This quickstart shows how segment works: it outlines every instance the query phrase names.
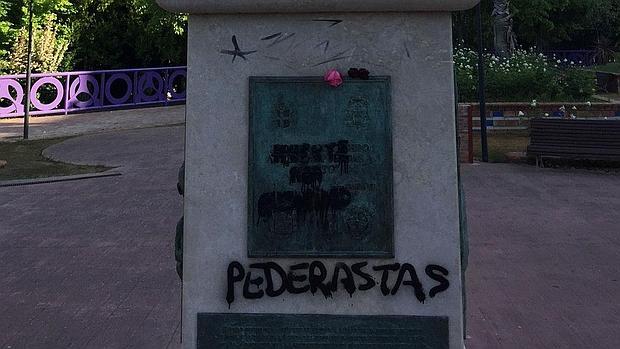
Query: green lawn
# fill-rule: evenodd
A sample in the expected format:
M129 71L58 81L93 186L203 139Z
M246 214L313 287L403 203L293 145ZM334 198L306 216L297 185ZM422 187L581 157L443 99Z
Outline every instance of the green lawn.
M610 63L606 65L604 65L594 66L592 69L598 72L611 73L620 74L620 62L616 62L614 63Z
M46 158L42 155L42 151L46 148L54 144L61 142L71 137L65 137L63 138L10 142L0 142L0 160L7 160L7 165L0 169L0 180L24 179L71 175L101 172L109 169L108 167L100 166L77 165L54 161Z
M602 72L613 73L620 74L620 53L616 53L615 57L615 61L616 62L603 65L594 66L590 69L595 71Z
M492 162L506 162L507 160L506 153L513 152L526 152L529 141L529 136L520 134L490 134L488 137L489 161ZM480 138L479 134L474 133L474 157L477 159L481 159L481 151Z

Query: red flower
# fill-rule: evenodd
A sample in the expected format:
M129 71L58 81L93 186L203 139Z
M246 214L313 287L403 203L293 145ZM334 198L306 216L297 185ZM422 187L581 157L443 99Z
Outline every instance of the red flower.
M332 70L328 70L324 76L324 81L325 81L331 86L336 87L340 86L343 82L343 80L341 74L335 69L330 69Z

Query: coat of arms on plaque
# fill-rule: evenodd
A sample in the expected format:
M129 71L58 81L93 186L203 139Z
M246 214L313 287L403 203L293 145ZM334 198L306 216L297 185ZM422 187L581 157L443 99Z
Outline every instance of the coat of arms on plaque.
M295 112L285 103L282 95L279 95L277 101L273 106L272 115L272 125L276 128L288 128L293 125L295 116Z
M348 102L345 117L345 125L351 127L355 127L359 129L364 128L368 125L369 119L369 107L368 100L364 97L359 96L355 97L351 97Z

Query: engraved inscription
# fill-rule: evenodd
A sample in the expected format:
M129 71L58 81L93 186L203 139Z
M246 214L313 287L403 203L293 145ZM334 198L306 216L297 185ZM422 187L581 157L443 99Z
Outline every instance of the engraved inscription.
M221 314L199 313L197 324L197 349L215 348L256 349L277 349L310 348L316 349L339 348L351 349L355 348L392 349L447 349L449 345L448 317L426 316L364 316L318 315L268 314Z

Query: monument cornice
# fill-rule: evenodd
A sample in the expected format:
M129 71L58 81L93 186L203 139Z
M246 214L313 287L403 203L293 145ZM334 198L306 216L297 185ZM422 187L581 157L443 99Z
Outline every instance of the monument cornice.
M434 12L455 11L470 9L477 4L480 0L224 0L157 0L160 6L169 11L173 12L195 14L224 14L247 13L323 13L368 12L403 12L426 11Z

